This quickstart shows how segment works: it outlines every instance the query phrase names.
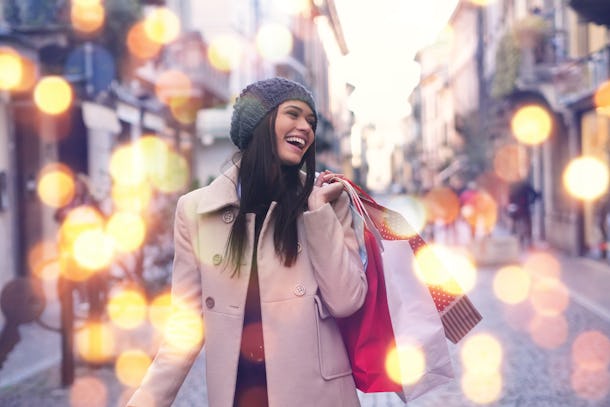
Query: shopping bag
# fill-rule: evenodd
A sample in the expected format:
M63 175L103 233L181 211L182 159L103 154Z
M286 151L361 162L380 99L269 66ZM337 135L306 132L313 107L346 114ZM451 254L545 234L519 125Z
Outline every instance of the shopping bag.
M364 242L367 280L369 287L363 307L350 317L339 319L338 323L350 358L354 378L357 388L364 392L394 392L407 402L453 379L453 370L445 335L455 342L465 334L463 327L455 330L452 323L445 324L440 316L456 302L435 287L428 287L417 278L413 269L414 255L424 242L410 238L416 235L401 215L381 206L349 180L336 176L333 181L342 182L349 195L357 224L364 224Z
M427 245L422 238L401 214L379 204L356 184L342 176L336 174L334 180L342 182L351 199L355 212L364 219L366 227L375 231L379 244L383 246L382 241L407 240L414 254L416 254ZM442 274L443 285L433 286L429 284L428 288L441 318L447 339L456 344L483 319L481 315L465 293L461 289L460 285L445 268L441 261L437 260L438 267L435 271L440 275Z

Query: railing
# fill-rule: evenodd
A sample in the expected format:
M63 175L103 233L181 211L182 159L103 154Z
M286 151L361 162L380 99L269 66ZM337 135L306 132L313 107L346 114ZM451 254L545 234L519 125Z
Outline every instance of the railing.
M562 104L569 104L595 91L601 84L609 79L610 75L610 48L607 47L585 57L559 64L551 69L553 83L557 93L558 102Z

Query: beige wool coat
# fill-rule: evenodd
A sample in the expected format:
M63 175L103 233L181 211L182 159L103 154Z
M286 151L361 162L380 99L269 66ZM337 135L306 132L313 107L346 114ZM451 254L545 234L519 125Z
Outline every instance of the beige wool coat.
M276 205L272 203L260 233L257 254L263 335L264 339L269 403L271 407L312 406L321 407L360 406L347 354L334 318L347 316L358 310L364 302L367 289L366 279L360 258L347 196L344 192L336 201L313 211L306 211L298 221L298 256L294 266L286 268L275 253L273 241L274 226L268 217ZM231 407L233 402L247 288L249 279L254 238L254 216L247 217L248 242L245 258L239 277L231 277L231 268L223 268L226 242L239 205L236 189L237 167L232 167L209 185L182 196L177 205L174 230L175 248L172 282L172 295L202 314L205 328L204 341L208 407ZM128 402L129 406L163 407L171 405L200 348L183 355L172 351L170 346L161 345L156 357L140 387Z

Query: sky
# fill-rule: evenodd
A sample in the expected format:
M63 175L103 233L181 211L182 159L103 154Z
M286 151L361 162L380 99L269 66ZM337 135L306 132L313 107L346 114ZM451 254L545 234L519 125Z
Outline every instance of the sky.
M356 87L350 99L350 107L362 121L377 122L394 121L408 114L409 107L407 98L419 79L419 66L414 60L416 52L424 46L433 43L446 25L459 0L335 0L336 6L349 50L349 54L338 61L348 81Z

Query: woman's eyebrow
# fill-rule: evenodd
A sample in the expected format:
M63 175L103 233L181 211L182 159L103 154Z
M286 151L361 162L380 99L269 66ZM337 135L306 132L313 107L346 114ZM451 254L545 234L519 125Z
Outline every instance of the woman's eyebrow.
M303 110L302 108L296 105L285 105L284 108L285 109L293 108L298 110L302 112Z
M304 109L299 106L295 105L286 105L282 108L285 110L286 109L290 109L292 108L297 110L300 112L304 112ZM307 117L314 117L316 116L312 113L307 115L309 116Z

